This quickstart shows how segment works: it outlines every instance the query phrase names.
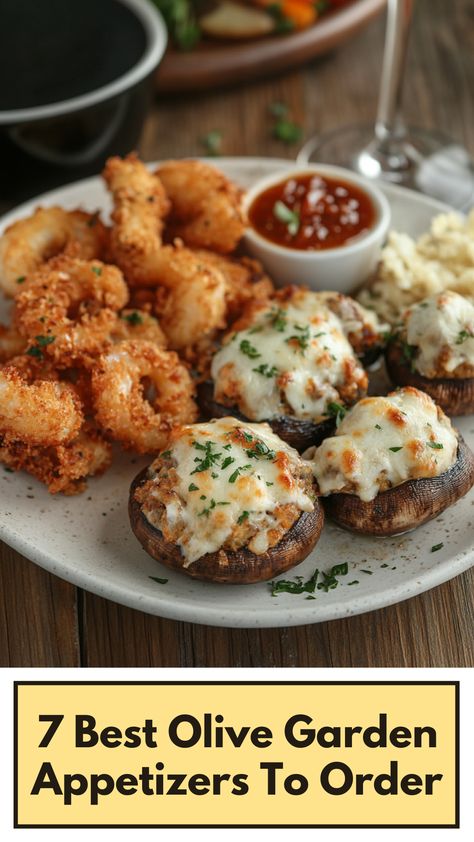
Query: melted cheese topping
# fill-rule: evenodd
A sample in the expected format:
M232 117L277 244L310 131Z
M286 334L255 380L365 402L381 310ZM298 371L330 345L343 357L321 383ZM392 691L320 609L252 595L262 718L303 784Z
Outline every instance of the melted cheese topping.
M248 546L256 555L265 552L272 543L272 531L279 526L275 511L279 506L293 504L302 512L313 511L314 505L307 492L311 487L311 473L296 451L274 435L268 425L243 424L234 418L226 418L203 424L185 426L174 432L168 458L176 469L178 483L169 493L162 495L159 486L164 473L161 469L152 479L143 510L149 521L163 530L162 508L154 506L154 500L165 504L166 527L176 532L176 542L180 547L187 567L203 555L219 550L228 540L239 525L249 526L252 536ZM151 467L152 471L159 467L160 457Z
M434 297L426 299L406 311L403 318L406 332L406 342L418 349L413 361L414 368L425 377L432 378L452 375L459 366L474 366L474 305L462 296L454 292L444 292Z
M456 461L458 444L457 435L448 418L429 396L411 387L407 387L384 397L373 397L362 400L345 416L334 437L325 439L314 455L313 470L323 496L339 492L356 494L363 501L373 500L379 492L401 484L409 480L438 476L448 470Z
M229 406L237 406L245 416L255 421L283 415L292 415L298 418L319 421L331 414L330 403L353 403L367 388L367 377L346 337L340 320L329 308L318 294L302 289L296 289L280 307L271 303L262 305L256 309L244 329L232 334L212 361L211 374L215 384L214 399Z

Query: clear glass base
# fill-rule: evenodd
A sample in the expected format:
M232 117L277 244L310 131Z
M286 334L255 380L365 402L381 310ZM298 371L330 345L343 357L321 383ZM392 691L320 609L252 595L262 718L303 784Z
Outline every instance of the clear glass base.
M460 210L467 210L474 205L474 169L473 162L465 148L440 134L426 130L410 128L397 136L380 139L374 136L374 126L347 126L310 139L301 150L297 158L298 164L313 163L335 164L347 167L369 178L381 179L417 190L447 203Z

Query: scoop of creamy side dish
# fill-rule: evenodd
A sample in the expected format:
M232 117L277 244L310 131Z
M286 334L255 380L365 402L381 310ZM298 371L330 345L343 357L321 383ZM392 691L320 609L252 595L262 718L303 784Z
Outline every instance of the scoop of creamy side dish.
M383 342L380 326L375 317L351 300L336 294L312 292L303 288L292 287L280 293L276 302L258 304L236 324L212 362L211 375L215 385L214 396L216 401L230 407L237 407L246 417L257 421L286 415L319 421L331 414L331 403L353 404L367 389L367 376L347 337L362 348L364 341L374 345Z
M267 424L245 424L231 417L207 423L183 426L173 433L169 450L160 454L149 468L149 480L135 493L147 520L161 531L165 540L178 545L185 559L184 567L188 567L199 558L222 548L232 550L246 547L257 555L276 545L297 520L302 512L313 512L315 498L311 466L300 458L298 453L272 433Z
M408 234L392 231L389 235L387 244L382 252L376 279L357 296L362 304L373 309L384 319L392 323L398 322L402 310L414 303L447 290L455 291L462 295L474 297L474 209L467 218L457 213L440 214L433 219L430 230L415 241Z
M322 496L340 492L354 494L364 501L371 501L381 492L410 480L440 476L456 462L458 445L457 434L448 418L429 396L410 386L382 397L365 398L347 413L333 437L327 438L315 452L312 463L314 473Z
M448 291L414 305L403 313L403 327L401 337L410 346L404 350L414 369L427 378L474 377L474 304L459 294Z

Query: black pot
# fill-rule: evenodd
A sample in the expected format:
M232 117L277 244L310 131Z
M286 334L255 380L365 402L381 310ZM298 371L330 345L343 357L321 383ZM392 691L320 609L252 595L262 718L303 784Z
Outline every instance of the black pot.
M135 147L140 135L153 88L153 76L165 50L167 38L165 25L159 13L149 0L2 0L2 37L0 34L0 198L3 203L16 203L48 189L99 172L110 155L127 153ZM16 46L14 51L5 50L5 38Z

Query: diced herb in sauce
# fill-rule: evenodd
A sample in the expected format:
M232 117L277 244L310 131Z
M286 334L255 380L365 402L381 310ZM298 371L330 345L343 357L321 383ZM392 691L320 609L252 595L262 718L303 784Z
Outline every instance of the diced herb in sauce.
M273 214L278 220L286 225L288 232L291 236L295 236L298 232L300 224L300 217L298 212L292 210L280 200L275 202L273 209Z

